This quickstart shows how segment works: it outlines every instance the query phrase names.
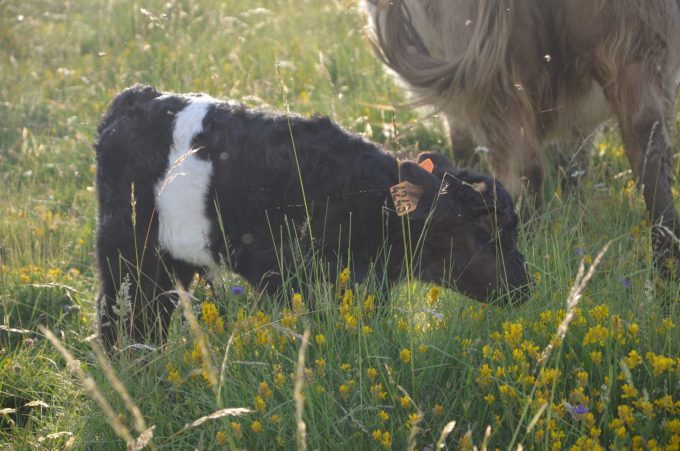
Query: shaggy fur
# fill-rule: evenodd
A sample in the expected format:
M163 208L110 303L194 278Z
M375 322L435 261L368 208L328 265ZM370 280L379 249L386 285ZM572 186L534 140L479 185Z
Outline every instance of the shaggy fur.
M162 339L175 304L175 282L186 288L196 271L215 271L226 264L258 288L277 291L296 255L310 255L312 249L328 264L327 273L336 274L338 267L351 261L353 277L362 281L372 268L385 275L388 284L400 278L405 257L404 235L412 240L406 244L418 254L413 265L416 277L443 284L481 301L491 301L514 289L514 299L525 298L529 281L522 255L516 250L517 220L509 193L491 178L457 169L439 155L421 154L420 161L429 158L435 163L431 174L413 162L401 162L361 137L347 132L325 117L308 118L246 108L242 105L216 101L206 96L163 94L150 87L135 86L121 93L111 105L98 130L97 155L97 188L99 203L97 250L102 288L98 303L100 335L108 348L114 346L119 323L136 340L153 334ZM403 219L396 215L389 189L401 181L408 181L424 192L416 210Z
M680 231L671 193L670 143L668 127L680 73L680 0L367 0L364 5L370 17L372 41L378 55L407 85L421 104L430 104L444 111L449 124L454 151L460 155L461 146L470 147L466 129L478 143L488 147L494 172L514 196L518 196L526 184L539 203L543 176L541 143L555 136L582 143L601 122L612 116L618 119L628 159L636 179L640 182L652 224L655 261L665 275L664 263L680 254L670 234Z

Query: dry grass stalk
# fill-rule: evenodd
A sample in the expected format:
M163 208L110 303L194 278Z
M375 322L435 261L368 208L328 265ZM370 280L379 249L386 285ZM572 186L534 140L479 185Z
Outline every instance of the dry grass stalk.
M303 415L305 398L303 391L304 383L305 356L309 341L310 331L308 327L304 332L301 345L299 350L295 376L294 391L294 397L296 405L296 437L297 449L303 451L307 450L306 435L306 425L303 419Z
M228 340L225 350L219 373L219 380L217 392L216 397L218 405L220 404L221 396L221 391L224 383L227 361L228 363L228 357L235 334L237 330L233 330Z
M140 434L144 435L150 430L147 426L141 411L135 403L124 385L117 376L107 357L96 340L89 343L95 354L98 363L102 369L107 380L120 396L129 412L132 414L136 431Z
M149 444L153 437L153 432L156 427L155 425L140 433L142 434L132 443L129 443L127 447L128 451L138 451L143 449Z
M245 408L224 408L226 409L221 409L208 415L202 417L192 422L185 425L181 430L174 434L175 435L179 434L187 430L200 426L209 421L221 418L228 416L241 416L252 412L252 410Z
M492 429L490 425L488 425L485 431L485 433L483 441L481 447L481 451L487 451L488 447L488 444L490 440L491 434Z
M96 382L83 371L80 366L80 362L74 358L72 354L65 348L61 342L50 330L39 324L39 329L65 359L67 363L67 367L72 371L81 382L91 397L101 408L108 423L112 428L115 434L122 439L128 444L132 444L135 441L130 432L121 421L112 407L106 399L98 389Z
M446 439L454 429L456 424L456 421L451 421L446 424L442 430L439 438L436 445L435 449L443 449L446 445L445 443Z
M567 307L565 315L557 330L553 338L543 351L537 363L542 366L547 360L555 346L561 343L565 337L569 326L574 317L575 310L588 283L594 274L595 270L600 263L604 255L611 244L610 240L599 253L589 268L587 273L585 273L585 265L583 260L581 261L577 275L567 300Z

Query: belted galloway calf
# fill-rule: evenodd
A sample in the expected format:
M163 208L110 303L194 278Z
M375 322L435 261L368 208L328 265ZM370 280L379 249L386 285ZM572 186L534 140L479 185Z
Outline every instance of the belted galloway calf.
M176 302L176 285L188 289L195 272L213 273L227 265L259 289L277 291L296 251L316 256L326 263L330 274L350 261L354 277L361 281L371 269L393 283L402 275L407 250L414 249L413 274L420 279L450 287L482 302L525 299L530 281L523 257L516 247L518 221L511 198L502 185L491 178L454 168L445 158L434 154L420 154L419 162L399 161L376 145L339 127L326 117L308 118L246 107L237 103L216 100L205 94L167 94L150 87L134 86L117 95L98 128L96 182L99 207L96 246L102 287L98 301L99 334L109 350L117 341L117 330L125 330L133 340L163 339ZM297 240L287 239L291 229Z
M671 193L671 144L668 125L680 77L680 0L364 0L364 7L368 14L372 39L377 55L392 69L414 94L416 103L433 105L444 113L449 124L454 154L469 145L469 134L478 143L488 148L493 171L516 198L525 184L539 204L544 172L542 163L541 144L555 136L574 142L577 149L605 119L616 116L632 171L642 190L652 225L654 261L664 276L680 256L677 244L680 228Z

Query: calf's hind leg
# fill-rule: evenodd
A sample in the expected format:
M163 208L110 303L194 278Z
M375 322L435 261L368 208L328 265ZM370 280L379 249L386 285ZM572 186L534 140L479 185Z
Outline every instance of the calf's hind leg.
M172 259L158 251L155 246L144 246L144 233L138 233L137 240L139 250L135 252L135 242L131 224L126 227L119 223L109 225L100 225L97 238L97 253L102 287L97 302L98 333L106 349L111 350L118 340L118 335L121 331L134 342L149 342L159 344L165 341L171 316L177 302L176 285L178 281L184 288L188 288L196 268L190 265ZM121 233L126 229L130 233Z

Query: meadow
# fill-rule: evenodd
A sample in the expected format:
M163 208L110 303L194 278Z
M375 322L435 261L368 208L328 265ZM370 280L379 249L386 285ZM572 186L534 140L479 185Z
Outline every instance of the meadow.
M303 295L290 293L273 300L258 293L232 273L210 286L199 278L175 316L167 345L162 348L132 346L108 360L94 343L94 303L98 290L93 248L96 212L93 144L97 123L116 92L134 83L151 84L166 91L205 91L217 97L308 114L320 113L404 156L426 149L449 153L447 138L437 117L404 108L404 96L370 51L355 0L69 0L0 0L0 407L0 448L15 449L293 449L496 449L680 449L680 283L657 279L651 266L649 226L641 196L633 180L614 124L597 140L588 174L574 195L562 192L558 171L551 166L544 209L524 222L519 243L537 283L530 301L514 308L487 306L435 286L405 281L386 305L378 305L372 285L355 285L346 271L335 286L312 282Z

